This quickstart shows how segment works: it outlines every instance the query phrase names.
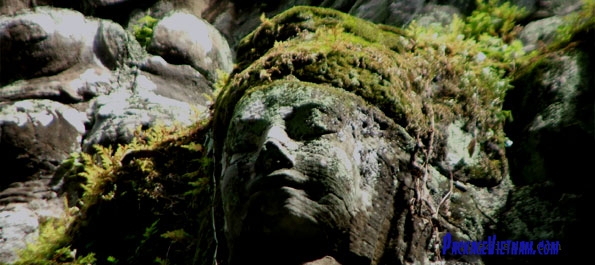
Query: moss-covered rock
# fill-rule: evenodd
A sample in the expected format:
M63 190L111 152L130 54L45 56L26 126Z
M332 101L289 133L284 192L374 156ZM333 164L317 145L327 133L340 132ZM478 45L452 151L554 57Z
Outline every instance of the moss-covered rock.
M474 138L465 144L480 150L479 168L465 170L459 177L469 179L475 179L478 185L495 185L506 175L506 159L503 152L505 138L502 129L506 113L502 111L503 96L509 85L500 61L504 56L486 59L484 52L489 48L471 38L445 34L445 37L434 37L429 34L435 34L414 26L406 30L385 26L376 25L331 9L308 7L295 7L271 19L262 18L263 24L241 41L238 50L238 64L235 73L217 106L216 123L226 124L234 104L249 88L280 79L298 80L334 86L356 94L378 107L396 122L409 130L412 135L428 145L431 137L443 139L447 137L442 131L456 120L463 121L463 129ZM436 145L434 151L436 162L449 151ZM443 171L458 170L454 164L442 165ZM452 31L459 27L455 24Z

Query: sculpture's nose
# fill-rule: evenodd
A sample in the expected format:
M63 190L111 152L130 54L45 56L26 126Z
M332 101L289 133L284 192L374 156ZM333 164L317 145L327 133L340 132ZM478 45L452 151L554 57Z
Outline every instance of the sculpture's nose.
M286 168L292 168L295 164L295 157L290 153L289 149L293 149L295 144L287 135L287 134L281 127L272 127L267 132L265 140L259 154L257 162L258 169L262 170L267 174L279 169Z

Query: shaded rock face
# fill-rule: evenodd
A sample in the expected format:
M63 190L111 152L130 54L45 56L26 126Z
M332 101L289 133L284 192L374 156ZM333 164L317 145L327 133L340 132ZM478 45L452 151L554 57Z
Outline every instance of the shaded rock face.
M566 250L564 255L556 258L565 262L579 262L584 254L588 252L587 247L579 243L584 234L582 228L586 225L588 206L593 197L586 186L575 184L582 182L595 158L592 152L583 152L579 150L591 150L595 148L594 117L595 80L592 73L595 69L593 62L595 47L595 35L592 30L576 35L574 39L578 46L570 52L549 54L533 65L519 78L515 81L515 87L507 96L507 106L513 111L514 121L506 126L507 134L515 142L509 151L512 180L517 187L502 212L498 227L499 234L515 239L548 240L554 238L559 240ZM553 32L543 31L546 36Z

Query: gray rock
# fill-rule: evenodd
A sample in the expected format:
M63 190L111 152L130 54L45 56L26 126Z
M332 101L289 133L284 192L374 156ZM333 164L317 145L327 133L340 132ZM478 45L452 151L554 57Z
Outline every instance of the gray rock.
M445 26L450 24L452 21L454 16L456 15L460 17L461 13L458 8L452 6L442 5L426 4L419 14L413 17L417 24L421 26L428 26L434 23L437 23Z
M396 26L402 26L408 24L413 18L416 15L421 11L424 6L424 1L411 1L389 0L360 0L355 3L349 12L352 15L377 23L381 23Z
M90 115L92 115L92 127L87 133L82 147L85 152L94 152L93 145L97 144L106 146L111 145L129 143L133 136L134 131L140 127L145 129L158 124L168 126L177 125L186 126L190 125L203 115L207 115L206 107L194 105L162 96L155 93L157 86L144 75L139 75L136 79L134 86L133 91L122 89L116 91L110 94L97 97L90 111Z
M156 86L155 93L159 95L191 104L205 107L212 103L213 97L212 93L214 89L212 83L207 80L202 74L188 65L175 65L167 63L164 59L158 56L153 56L144 61L138 68L142 71L142 75L148 78Z
M100 23L93 47L94 52L101 61L103 65L112 70L121 67L124 63L132 61L139 61L143 54L141 52L142 49L138 43L118 24L104 20L99 22Z
M52 76L47 76L15 81L11 84L0 87L0 102L28 99L49 99L63 103L68 104L86 101L96 96L109 93L114 87L116 77L111 71L100 65L79 65Z
M542 45L546 46L552 43L556 36L558 27L563 24L563 18L556 16L551 17L538 20L531 22L524 27L519 36L519 38L523 43L524 46L523 49L526 52L530 52L537 49Z
M515 119L510 125L507 133L515 144L509 148L511 159L511 171L518 183L527 184L552 180L565 187L581 190L581 187L571 185L572 180L580 180L581 176L595 158L592 153L580 154L575 151L579 146L588 150L595 147L594 121L593 114L594 105L593 98L594 93L593 65L588 54L580 51L576 51L562 56L555 56L543 60L524 76L515 82L515 89L507 94L507 101L513 112Z
M147 48L149 52L162 56L167 62L175 64L186 64L190 65L214 83L217 79L217 74L216 70L221 70L225 72L231 72L233 67L231 50L224 37L212 26L207 22L191 14L183 12L175 12L163 18L155 27L153 37L150 44Z
M0 167L12 169L4 173L0 182L1 188L15 181L23 181L29 179L35 179L45 175L51 175L53 171L70 153L80 151L80 145L82 141L82 137L85 132L86 115L73 108L51 100L25 100L12 103L0 103L0 151Z
M132 2L134 0L84 0L85 3L90 6L95 7L100 7L111 6L120 4L128 2Z
M127 62L139 60L142 56L138 43L130 39L121 27L111 22L86 19L82 14L70 10L47 7L40 7L34 12L29 12L13 17L0 17L0 37L3 44L1 53L8 55L0 57L2 72L0 83L0 101L40 98L51 99L66 103L86 101L95 96L108 93L116 86L117 79L110 70Z
M580 9L584 2L580 0L569 0L571 1L563 0L545 0L543 1L537 1L537 7L534 13L532 13L532 17L537 18L543 18L553 16L562 16L576 11Z
M46 8L44 7L33 13L29 12L13 17L0 17L0 41L2 45L0 51L3 55L0 59L0 67L2 71L0 78L0 85L4 85L18 79L54 75L68 68L85 59L82 53L85 43L93 38L96 31L91 24L87 23L82 14L70 10Z
M64 218L64 200L58 197L55 192L51 191L47 187L47 180L33 180L35 181L17 182L13 183L6 189L0 192L0 229L0 259L0 263L5 264L9 264L17 260L18 256L17 251L26 247L26 244L35 242L37 240L39 227L42 223L47 222L51 219Z

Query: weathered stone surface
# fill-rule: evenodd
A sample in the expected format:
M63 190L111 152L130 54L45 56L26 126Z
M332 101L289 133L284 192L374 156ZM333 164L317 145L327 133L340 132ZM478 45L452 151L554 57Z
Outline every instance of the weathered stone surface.
M557 52L551 53L529 67L515 82L515 88L507 96L507 105L512 111L515 119L507 127L507 133L514 143L509 149L511 176L516 188L512 193L499 221L497 228L498 233L511 238L521 240L547 240L560 242L563 255L547 258L551 262L580 262L588 251L588 246L579 243L584 236L584 228L588 219L584 213L590 211L589 203L593 200L592 193L588 191L588 186L577 184L582 182L595 158L592 152L583 152L579 150L592 150L595 146L595 120L594 113L595 83L593 59L595 55L595 34L588 30L574 37L577 46L563 53ZM523 259L520 262L536 262L535 260Z
M396 26L402 26L406 25L423 9L425 1L421 0L412 1L400 0L365 0L361 1L357 1L349 12L349 14L377 23L381 23Z
M440 98L424 92L408 93L416 88L413 80L407 81L406 67L402 60L426 60L422 57L398 57L411 51L407 39L391 28L377 26L332 10L297 7L267 21L239 43L237 72L218 99L214 118L215 158L218 164L214 174L220 178L222 208L229 258L226 264L237 264L238 260L251 260L266 264L272 263L284 256L290 264L299 264L331 254L339 263L386 264L428 263L436 259L437 248L430 243L440 237L437 226L450 231L457 240L481 240L499 212L512 185L508 179L504 151L490 140L474 145L482 131L467 122L441 118L433 128L437 142L435 162L425 167L419 140L413 140L420 135L410 128L416 119L424 120L427 114L416 112L428 101L438 102ZM320 209L315 184L308 184L313 180L321 185L333 183L323 191L331 191L347 209L349 225L345 226L336 216L345 216L344 209L338 210L333 207L335 200L330 200ZM250 239L261 237L267 242L266 249L280 256L259 254L260 249L249 244ZM465 263L482 263L478 258L468 258ZM501 134L501 125L496 125L491 133ZM267 192L258 193L262 181ZM347 189L356 196L343 196ZM314 242L318 244L305 246L301 242ZM364 210L358 210L358 205L365 205ZM458 183L454 189L451 180ZM299 226L300 230L287 229ZM332 218L325 218L329 211ZM328 28L317 27L318 23Z
M25 248L26 244L34 243L38 236L38 232L40 224L52 218L63 218L64 214L64 201L58 197L56 193L48 189L47 180L37 180L22 182L15 182L0 192L0 261L4 263L10 263L16 261L18 257L16 250Z
M99 27L94 41L93 50L96 55L101 61L103 65L112 70L122 66L125 63L131 61L139 61L142 54L138 51L142 49L138 43L131 40L130 34L123 29L119 24L104 20L99 22Z
M53 76L41 77L23 80L19 80L0 88L0 102L21 100L28 99L48 99L67 104L82 102L86 101L96 96L108 93L114 89L113 85L115 77L112 72L102 66L88 65L85 67L81 65L71 68Z
M81 13L65 10L60 10L40 8L38 12L32 13L27 13L14 17L0 17L0 40L2 44L0 53L4 55L0 59L0 68L2 68L2 75L0 81L1 86L15 80L56 74L70 67L84 59L81 53L86 41L84 37L91 38L95 35L95 31L90 24L86 23L85 19Z
M508 152L515 157L511 164L511 171L516 177L516 181L523 184L536 183L552 179L567 188L571 188L572 179L578 180L594 158L592 154L584 154L575 151L577 146L588 149L595 147L593 108L594 88L592 60L587 53L577 51L563 55L553 55L533 67L523 78L519 78L516 82L516 89L510 92L507 98L515 119L509 126L508 135L514 143Z
M154 56L147 59L140 64L139 69L142 70L142 74L155 85L155 93L159 95L191 104L203 107L210 105L213 98L213 85L198 71L188 65L176 65L167 63L164 59L158 56Z
M222 161L221 191L226 225L225 233L230 250L230 265L249 261L270 264L282 260L288 264L306 261L321 254L338 251L339 259L353 258L375 261L380 260L390 226L394 199L400 178L405 178L408 156L400 149L412 146L412 139L406 137L398 127L376 110L368 109L361 100L348 93L334 88L299 82L282 82L278 81L256 90L239 102L227 134ZM260 237L262 245L256 246L251 242L256 237ZM343 104L333 105L334 101Z
M557 28L563 24L563 19L557 16L546 18L534 21L526 25L520 33L519 38L523 43L524 47L523 48L525 52L530 52L539 48L540 47L544 47L551 44L555 38L557 34Z
M51 174L57 165L71 153L79 151L87 120L86 115L75 109L54 101L46 100L25 100L12 103L0 103L0 110L0 158L0 167L12 169L3 173L0 182L1 188L15 181L23 181L29 179L36 179L47 174Z
M445 5L426 4L419 14L413 17L418 25L430 25L433 23L437 23L443 25L447 25L451 23L455 15L461 17L462 15L460 11L457 7Z
M2 75L0 81L0 101L16 100L36 98L50 99L66 103L86 101L95 96L108 93L114 88L112 83L116 82L112 70L118 65L138 59L140 55L121 27L111 22L86 19L82 14L70 10L47 7L40 7L34 12L29 12L13 17L4 17L0 19L0 29L2 41Z
M155 26L153 36L148 47L148 51L161 56L167 61L174 64L187 64L198 70L212 82L216 81L217 77L217 70L221 70L225 72L231 72L233 66L232 59L232 53L224 37L212 26L205 21L191 14L180 12L175 12L165 17Z
M140 127L145 129L158 124L169 126L176 124L188 126L194 122L198 116L195 110L204 115L206 112L206 108L201 106L194 107L187 103L155 94L156 85L150 81L147 77L139 75L136 80L134 91L121 90L107 95L97 97L94 102L91 112L93 115L91 123L92 127L87 133L82 147L85 152L93 152L93 145L98 144L106 146L127 143L132 139L134 131Z

